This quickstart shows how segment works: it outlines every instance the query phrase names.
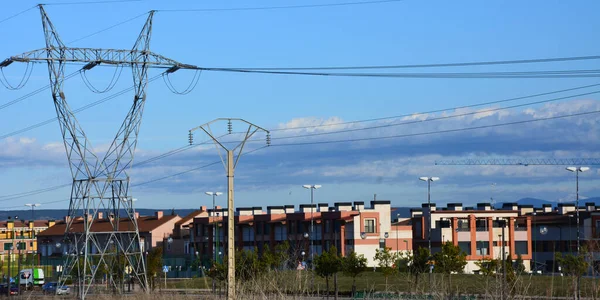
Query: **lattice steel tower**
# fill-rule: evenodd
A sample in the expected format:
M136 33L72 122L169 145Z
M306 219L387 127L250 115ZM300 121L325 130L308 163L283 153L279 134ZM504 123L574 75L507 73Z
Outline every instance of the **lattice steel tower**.
M144 258L133 202L129 192L130 178L126 172L132 165L145 102L149 67L169 68L163 75L171 73L181 68L192 67L153 53L149 50L154 11L150 11L147 19L132 49L127 50L80 48L67 47L62 41L45 11L43 6L39 5L45 37L46 47L9 58L0 63L0 68L8 66L13 62L24 62L29 63L42 62L47 63L54 105L57 114L73 180L68 216L63 244L70 245L69 251L65 257L63 272L59 280L61 284L70 278L77 289L78 298L85 299L86 295L99 287L97 283L100 274L105 274L111 291L117 293L123 293L125 274L134 277L144 291L148 291L148 283ZM85 72L100 64L106 64L114 66L131 66L133 72L134 94L133 103L114 139L103 158L97 156L68 103L63 89L65 66L69 63L87 63L79 72ZM106 212L110 214L105 218L99 218L99 212Z

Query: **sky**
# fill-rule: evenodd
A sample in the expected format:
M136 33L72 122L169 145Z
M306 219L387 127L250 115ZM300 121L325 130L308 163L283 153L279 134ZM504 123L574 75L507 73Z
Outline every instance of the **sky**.
M390 200L394 206L418 206L427 199L427 185L417 177L437 176L442 179L432 184L432 202L443 203L511 202L527 196L554 201L572 201L575 196L575 177L561 166L437 166L434 161L471 158L600 158L598 126L600 106L600 81L594 77L580 78L459 79L455 78L381 78L280 75L181 70L166 77L153 68L142 121L133 169L129 170L131 193L140 208L192 208L212 204L205 191L226 191L227 177L216 148L202 130L194 131L195 147L187 147L189 130L218 118L241 118L270 131L272 145L264 148L266 136L258 132L246 145L235 171L235 207L310 203L310 194L302 184L321 184L314 201L321 203L379 200ZM594 37L600 22L595 13L600 7L599 1L395 1L329 6L318 5L354 2L334 0L293 2L312 7L277 8L285 5L277 1L185 1L169 2L151 0L107 3L71 4L49 0L45 9L64 43L71 47L131 49L150 11L155 9L150 49L177 62L205 67L244 68L403 65L588 56L597 55L600 44ZM0 89L0 209L21 209L25 203L42 203L45 208L67 208L72 177L51 97L46 65L14 63L2 70L1 79L17 86L29 66L33 68L20 90ZM133 92L119 93L132 85L131 69L101 66L86 73L89 89L75 64L67 66L65 74L76 74L65 81L64 92L72 110L106 100L75 115L99 156L109 147L132 102ZM39 11L32 1L12 1L0 11L0 60L45 46ZM598 60L530 64L369 70L359 72L417 73L426 72L502 72L597 69ZM580 175L580 197L600 197L599 168ZM233 133L222 138L229 142L239 141L245 125L233 121ZM227 121L212 124L216 136L227 133ZM170 81L178 92L193 87L187 95L174 94L166 84ZM185 150L157 160L151 158L178 149ZM579 116L547 119L574 113ZM48 187L51 191L28 194ZM223 206L226 197L216 199Z

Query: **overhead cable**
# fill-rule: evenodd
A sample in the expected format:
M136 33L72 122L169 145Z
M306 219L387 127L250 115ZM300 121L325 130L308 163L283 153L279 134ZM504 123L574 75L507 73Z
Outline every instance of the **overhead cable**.
M331 7L340 6L362 5L373 4L378 4L405 1L403 0L377 0L375 1L365 1L347 2L337 3L315 4L294 5L284 6L275 6L253 7L229 8L201 8L179 9L169 9L155 10L158 12L214 12L237 11L269 10L288 9L311 8Z

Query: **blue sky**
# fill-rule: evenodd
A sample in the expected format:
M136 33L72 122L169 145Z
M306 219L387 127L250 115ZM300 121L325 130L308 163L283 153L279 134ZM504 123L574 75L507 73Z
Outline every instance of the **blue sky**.
M160 9L267 7L284 5L278 1L179 2L146 1L89 5L50 5L45 8L63 40L73 47L131 48L145 20L143 13L156 8L151 50L181 62L206 67L286 67L388 65L502 60L597 55L600 41L593 38L600 23L595 13L600 7L598 1L403 1L372 4L290 9L198 12L167 12ZM508 202L528 196L558 201L573 199L575 178L560 167L434 167L435 160L475 157L599 157L598 114L585 116L452 133L346 143L288 146L280 144L403 135L543 118L550 116L600 110L599 94L575 96L600 90L591 88L488 106L370 122L273 132L273 146L243 157L236 172L236 206L305 203L310 196L301 184L323 184L317 198L319 202L370 200L376 192L378 199L390 199L395 206L418 206L426 197L425 184L416 180L420 176L440 176L433 193L435 201L474 203L489 200L495 182L494 199ZM138 162L186 145L188 129L222 116L242 118L269 129L328 124L409 114L524 96L599 83L596 78L546 79L420 79L312 77L204 72L192 93L182 96L171 93L161 78L151 83L138 145ZM208 204L207 190L225 190L226 179L223 167L218 165L147 184L136 185L220 160L213 146L202 146L132 169L133 196L139 199L137 206L148 208L189 208ZM0 140L0 202L4 196L63 184L70 182L65 153L57 122ZM131 92L78 114L79 120L93 145L100 151L111 141L131 102ZM0 59L45 46L39 13L35 8L0 24ZM49 90L0 110L0 136L56 117ZM596 69L598 61L451 68L403 69L396 72L476 72ZM131 86L131 71L125 67L114 89L104 94L91 93L78 75L65 82L65 93L73 110ZM25 88L14 92L0 87L0 106L48 84L46 66L36 65ZM69 187L0 203L7 207L17 207L23 203L56 201L69 198ZM456 118L303 138L280 139L284 137L362 128L476 112L481 112ZM598 169L581 176L581 194L585 197L599 196ZM99 89L109 84L115 68L94 68L87 77ZM21 1L3 5L0 20L36 5L33 1ZM178 71L171 78L176 87L182 89L193 79L194 71ZM14 64L3 70L8 81L18 83L26 65ZM505 106L559 98L563 100L496 111ZM140 17L89 38L78 39L136 16ZM45 208L67 208L67 202L48 204ZM305 1L301 4L341 3L347 1ZM67 74L77 71L80 66L68 67ZM262 145L252 142L249 151ZM207 139L198 133L195 141Z

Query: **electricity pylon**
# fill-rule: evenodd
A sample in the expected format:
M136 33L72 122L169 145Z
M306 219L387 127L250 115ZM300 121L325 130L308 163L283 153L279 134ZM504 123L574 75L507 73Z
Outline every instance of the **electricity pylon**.
M269 131L256 125L242 119L224 118L220 118L212 121L189 130L189 144L193 145L193 132L200 129L206 133L214 142L222 162L226 170L228 182L227 185L227 199L228 203L227 216L228 224L227 247L228 245L227 254L228 269L227 278L227 300L236 300L235 291L235 234L234 230L235 226L234 203L234 171L241 156L246 143L253 135L259 131L267 133L266 140L267 146L270 145L270 138ZM231 134L233 126L232 121L236 121L243 124L248 127L242 140L238 142L232 147L225 146L226 142L220 140L221 136L214 136L210 125L222 121L227 121L228 127L228 133ZM221 154L221 150L226 151L226 163Z
M14 62L34 63L39 62L47 63L49 74L53 101L58 118L73 181L63 244L69 251L65 256L63 271L58 281L61 285L71 278L77 289L78 298L84 299L91 290L100 286L96 282L98 272L106 273L109 285L114 293L123 293L126 274L136 279L144 291L148 293L148 283L142 245L132 197L129 192L130 177L127 173L133 162L146 96L146 88L148 84L148 70L153 67L168 68L166 74L172 73L181 68L190 65L184 65L150 51L150 41L154 11L150 11L147 19L132 49L99 49L66 47L45 11L43 5L39 5L45 37L46 47L14 56L0 62L0 69ZM86 63L80 72L88 71L100 64L106 64L114 66L131 66L134 84L134 96L132 105L108 150L102 159L97 156L68 103L63 88L65 66L70 63ZM107 211L106 219L98 219L100 211Z

